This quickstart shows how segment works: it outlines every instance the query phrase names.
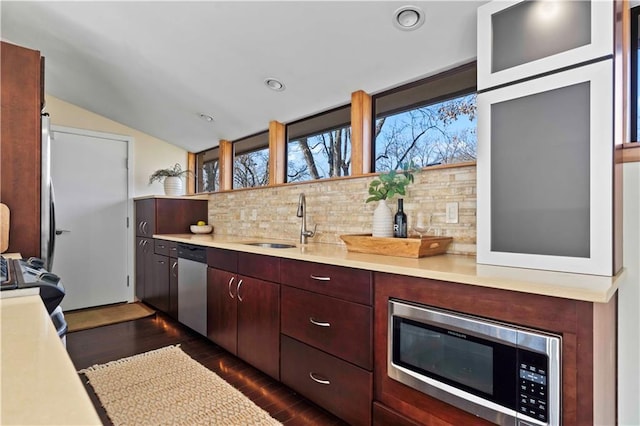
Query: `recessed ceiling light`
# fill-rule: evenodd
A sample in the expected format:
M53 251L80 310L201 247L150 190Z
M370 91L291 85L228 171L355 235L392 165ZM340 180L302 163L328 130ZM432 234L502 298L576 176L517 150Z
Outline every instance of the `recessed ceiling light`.
M285 86L282 82L275 78L268 78L264 80L265 85L269 88L275 91L281 91L285 90Z
M393 15L393 24L399 29L405 31L409 31L414 30L418 28L423 24L425 19L423 11L419 7L415 6L403 6L395 11Z
M203 120L209 122L213 122L214 120L215 119L211 116L203 113L199 113L198 116Z

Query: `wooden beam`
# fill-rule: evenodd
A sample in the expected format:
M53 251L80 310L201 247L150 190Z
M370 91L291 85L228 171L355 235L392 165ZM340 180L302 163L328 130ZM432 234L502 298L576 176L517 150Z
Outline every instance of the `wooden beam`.
M220 171L219 175L220 179L219 186L219 190L229 190L233 189L233 165L234 155L233 142L226 140L219 140L219 161Z
M372 138L371 132L372 128L372 101L371 96L361 90L352 93L351 104L351 174L354 176L371 173L371 160Z
M281 184L285 182L286 164L286 129L284 124L274 120L269 123L269 185Z
M188 151L187 156L187 170L194 172L191 174L187 174L186 183L186 194L191 195L196 193L196 172L197 174L196 167L196 154Z

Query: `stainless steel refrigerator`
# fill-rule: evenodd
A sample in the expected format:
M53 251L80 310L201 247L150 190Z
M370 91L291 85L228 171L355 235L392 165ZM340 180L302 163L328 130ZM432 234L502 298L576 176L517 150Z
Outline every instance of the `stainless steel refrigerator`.
M55 220L55 206L53 184L51 178L51 143L50 118L48 113L42 113L42 120L41 172L41 252L40 256L44 262L44 268L49 271L52 270L55 248L56 227Z

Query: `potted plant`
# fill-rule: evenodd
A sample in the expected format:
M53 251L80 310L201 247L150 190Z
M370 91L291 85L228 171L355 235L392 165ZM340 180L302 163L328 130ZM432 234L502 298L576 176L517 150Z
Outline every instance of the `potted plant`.
M181 164L177 163L172 168L168 168L156 170L149 178L149 185L157 181L157 182L164 183L165 194L174 196L177 195L183 195L183 186L181 178L184 176L194 174L189 170L182 170Z
M405 163L400 171L392 170L385 173L381 173L377 178L370 182L368 193L370 195L365 202L379 201L378 205L374 211L373 218L372 237L393 237L393 215L391 210L385 201L396 195L405 195L407 186L414 181L414 169L411 164Z

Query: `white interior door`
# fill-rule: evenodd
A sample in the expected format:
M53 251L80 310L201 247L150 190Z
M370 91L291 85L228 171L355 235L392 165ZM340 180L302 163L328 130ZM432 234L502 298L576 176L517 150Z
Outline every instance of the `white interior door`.
M64 311L121 302L129 300L127 219L128 215L128 143L126 139L112 139L107 135L79 130L75 133L53 130L51 146L51 177L54 189L56 221L56 240L52 271L61 277L66 293L62 303Z

